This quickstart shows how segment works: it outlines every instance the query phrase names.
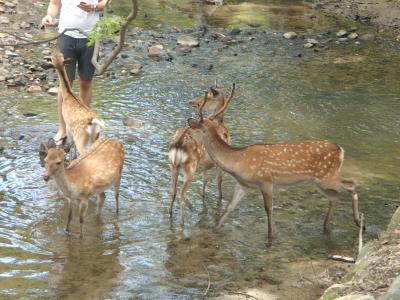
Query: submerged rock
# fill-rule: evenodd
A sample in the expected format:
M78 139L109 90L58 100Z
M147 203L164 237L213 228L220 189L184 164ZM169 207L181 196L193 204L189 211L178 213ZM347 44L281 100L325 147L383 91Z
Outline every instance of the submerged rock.
M290 40L297 38L297 36L298 36L296 32L287 32L283 34L283 37Z
M190 47L195 47L199 46L199 41L193 37L186 35L181 35L183 36L179 36L177 40L178 45Z
M371 41L375 39L375 35L370 33L366 33L368 34L364 34L359 37L360 40L367 41Z
M140 64L134 64L131 70L130 69L130 74L133 75L138 75L140 72L142 68L142 65Z

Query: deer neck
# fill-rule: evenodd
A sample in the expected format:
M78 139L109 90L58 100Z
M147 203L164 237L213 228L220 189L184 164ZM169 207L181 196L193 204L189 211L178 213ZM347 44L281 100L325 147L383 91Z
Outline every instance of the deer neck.
M66 197L69 197L72 191L71 190L71 182L68 176L67 171L65 166L62 167L54 176L54 178L58 187Z
M229 173L233 173L233 169L236 159L237 155L237 151L226 143L218 134L215 128L211 128L208 132L205 137L205 147L209 155L216 165L225 171Z

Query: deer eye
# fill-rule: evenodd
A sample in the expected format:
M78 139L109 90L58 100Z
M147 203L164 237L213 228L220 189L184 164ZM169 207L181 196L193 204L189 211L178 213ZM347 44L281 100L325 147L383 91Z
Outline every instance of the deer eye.
M56 165L61 165L61 162L57 162Z

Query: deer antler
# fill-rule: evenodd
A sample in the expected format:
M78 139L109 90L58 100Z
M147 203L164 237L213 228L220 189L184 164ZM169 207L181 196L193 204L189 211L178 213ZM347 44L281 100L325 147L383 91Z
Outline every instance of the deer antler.
M207 101L207 92L206 90L204 100L199 108L199 113L200 121L202 124L203 120L203 115L202 111Z
M209 119L215 119L218 115L222 114L227 107L231 100L232 100L235 90L235 83L232 84L232 89L228 99L227 99L222 107L215 113L211 116L210 115Z

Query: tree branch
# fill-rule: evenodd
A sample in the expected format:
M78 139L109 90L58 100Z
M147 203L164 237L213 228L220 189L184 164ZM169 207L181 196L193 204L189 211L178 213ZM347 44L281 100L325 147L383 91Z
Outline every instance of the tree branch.
M120 52L124 45L125 41L125 36L127 28L132 20L136 18L138 9L138 4L137 0L131 0L132 6L129 14L127 17L125 22L121 24L121 27L119 37L118 45L114 48L109 56L103 64L98 63L98 56L100 49L100 41L95 41L94 52L91 61L96 70L98 75L102 75Z

